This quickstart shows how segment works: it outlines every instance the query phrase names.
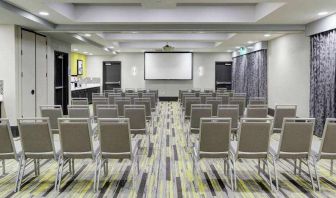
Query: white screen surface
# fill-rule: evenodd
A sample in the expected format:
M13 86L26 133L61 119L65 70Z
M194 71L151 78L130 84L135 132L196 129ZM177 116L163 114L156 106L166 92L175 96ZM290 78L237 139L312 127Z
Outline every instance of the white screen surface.
M145 53L145 80L164 79L169 79L188 80L192 80L192 53L187 52L185 53Z

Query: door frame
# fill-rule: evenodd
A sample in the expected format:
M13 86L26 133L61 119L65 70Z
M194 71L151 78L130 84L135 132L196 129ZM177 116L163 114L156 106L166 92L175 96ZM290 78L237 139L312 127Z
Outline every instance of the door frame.
M102 66L102 83L101 90L103 93L104 89L104 78L105 80L104 71L104 67L105 63L109 63L108 62L112 64L115 63L119 63L120 65L120 88L122 88L122 83L123 85L122 80L122 71L123 73L122 62L120 61L103 61Z
M232 73L233 61L215 61L215 90L217 88L216 73L217 71L216 66L219 64L224 64L225 67L226 65L226 63L230 63L231 65L231 83L230 86L232 91Z

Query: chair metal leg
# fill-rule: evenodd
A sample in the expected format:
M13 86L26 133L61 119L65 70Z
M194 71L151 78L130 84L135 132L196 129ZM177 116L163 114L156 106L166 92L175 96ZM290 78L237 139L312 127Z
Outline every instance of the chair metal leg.
M231 190L234 191L234 187L233 176L233 166L230 159L228 161L229 168L228 166L229 170L230 178L231 186Z
M277 163L275 159L274 160L274 156L272 160L273 164L275 177L276 189L277 190L279 190L278 178L277 173Z
M102 161L104 161L100 158L99 160L98 158L98 167L97 174L96 179L97 177L96 186L96 191L98 191L100 187L100 177L101 173Z
M264 166L266 162L269 176L269 183L271 190L272 188L272 178L270 165L268 159L265 159L264 164Z
M59 156L58 159L57 163L58 161L56 175L55 180L55 184L54 189L57 190L58 184L59 174L60 170L60 166L61 156Z
M318 162L314 159L313 163L314 163L315 174L318 186L318 190L320 190L321 189L319 176L318 171Z
M72 159L72 164L71 162L72 168L73 176L75 173L75 159Z
M236 168L235 159L231 160L233 161L233 167L234 181L234 189L237 190L237 179Z
M23 156L20 156L18 167L16 182L16 186L14 192L18 192L18 188L19 182L21 175L21 171L23 163Z
M294 175L296 175L297 169L297 159L294 159Z
M106 160L103 162L104 170L104 176L106 177L108 174L108 160Z
M57 189L56 190L60 191L61 182L63 173L64 161L63 157L61 157L60 164L60 168L59 172L58 179Z
M300 158L299 163L299 174L301 177L302 167L302 160Z
M333 160L331 160L330 169L330 174L332 177L333 173Z
M21 163L19 172L17 184L16 189L15 193L16 192L20 191L21 187L21 185L24 174L26 163L26 159L23 158Z
M5 159L3 159L2 162L2 174L5 175Z
M34 164L34 173L36 177L38 176L37 165L37 160L35 159L33 160Z
M309 161L307 159L306 163L307 161L307 165L310 177L311 182L313 189L314 193L315 191L315 187L312 174L311 172L310 165Z
M260 159L258 159L258 173L260 176Z

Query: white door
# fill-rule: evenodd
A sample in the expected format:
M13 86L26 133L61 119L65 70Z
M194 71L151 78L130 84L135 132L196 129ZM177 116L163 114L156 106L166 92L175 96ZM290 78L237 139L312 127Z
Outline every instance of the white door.
M36 117L36 112L35 84L35 71L36 73L35 67L36 63L35 62L35 33L23 30L21 32L21 51L22 49L21 56L21 93L21 109L22 117Z
M48 91L47 70L47 37L36 34L36 116L39 117L40 115L40 111L39 109L40 105L47 105L48 103Z

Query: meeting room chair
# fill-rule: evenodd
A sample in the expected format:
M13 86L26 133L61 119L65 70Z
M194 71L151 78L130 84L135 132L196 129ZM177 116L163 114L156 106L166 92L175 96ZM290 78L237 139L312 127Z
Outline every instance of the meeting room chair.
M98 105L96 106L97 118L118 118L118 106L116 105L112 105L108 104L110 105Z
M188 90L179 90L178 100L180 103L181 105L182 103L182 96L184 93L188 93Z
M40 159L51 159L56 161L59 150L56 150L53 137L50 126L49 118L26 118L17 120L18 126L21 142L22 148L22 152L20 156L19 163L18 172L15 191L16 192L20 191L22 182L27 164L28 160L32 160L34 164L34 168L35 176L40 176Z
M134 98L139 98L139 96L137 92L126 92L125 95L125 97L127 97L131 99L131 104L134 104Z
M237 139L237 132L239 125L239 105L218 105L217 115L218 117L227 118L231 118L231 130L233 137L236 137Z
M298 105L276 105L274 111L274 125L273 132L277 132L281 131L282 127L284 117L285 118L296 118L297 106Z
M247 106L246 113L246 118L266 118L268 115L268 109L267 105L251 105L251 104Z
M60 105L41 105L40 108L40 113L42 117L46 117L49 118L51 130L53 134L57 134L59 133L58 124L58 118L62 118L63 116L62 106Z
M98 119L99 131L99 140L101 147L98 155L96 161L95 177L94 186L95 192L99 190L100 186L100 176L102 166L106 177L108 173L108 159L116 159L120 160L127 159L131 161L132 165L131 171L133 176L132 184L134 189L136 178L139 172L139 162L134 154L132 148L129 118L118 118L116 119ZM135 174L135 167L137 171ZM138 163L134 163L135 160Z
M242 117L244 115L246 103L246 98L244 97L230 97L229 100L229 104L238 104L239 106L239 116Z
M230 144L231 124L231 118L201 118L200 125L200 134L199 141L193 149L193 159L194 161L193 166L194 176L196 175L195 171L196 169L198 173L199 167L200 169L199 162L200 160L209 158L212 159L216 158L217 159L223 159L224 172L226 173L230 169L230 163L228 163L229 159ZM232 174L230 171L231 188L233 189L233 181Z
M242 97L246 98L247 96L247 94L245 93L233 93L233 97Z
M93 98L92 101L93 110L93 114L96 119L97 116L97 105L105 105L109 104L108 99L109 98Z
M134 100L134 104L137 105L145 105L146 115L146 119L147 121L151 121L151 99L149 98L135 98Z
M130 105L131 103L131 99L126 97L116 97L115 99L115 103L118 107L118 111L119 117L124 117L124 105Z
M212 116L217 116L217 113L218 105L221 105L222 103L222 98L220 97L206 97L206 102L204 103L209 104L213 105L212 106Z
M151 93L154 94L155 98L155 106L156 106L159 100L158 95L158 90L156 89L151 89L147 90L147 93Z
M122 93L123 92L122 88L113 88L113 91L116 93Z
M114 93L114 90L104 90L105 97L107 98L109 94Z
M302 161L308 167L308 171L313 189L315 192L315 186L314 184L310 166L311 166L311 162L309 159L311 152L311 148L314 128L315 122L315 118L284 118L280 135L280 140L272 140L269 151L270 155L271 155L274 168L275 179L276 183L276 189L278 190L279 188L277 172L277 164L280 159L290 159L294 160L294 173L296 173L297 166L295 161L300 160L300 165ZM300 173L301 171L301 165L300 167Z
M92 93L92 99L97 98L106 98L105 94L103 93Z
M196 94L194 95L197 97L199 97L200 93L201 93L201 89L199 88L195 88L191 90L191 92Z
M216 91L218 93L223 93L227 91L227 88L217 88Z
M222 99L222 104L228 104L230 95L228 94L230 93L218 93L217 91L216 96L217 97L221 97Z
M63 168L65 163L69 163L70 171L73 176L75 172L74 159L90 159L94 162L99 152L99 142L94 142L92 128L90 119L80 118L59 118L60 140L60 153L58 157L58 166L56 179L55 184L55 190L60 191L63 174ZM95 174L96 177L96 171Z
M71 118L91 118L90 113L89 105L68 105L68 117Z
M145 92L147 93L143 93L143 98L150 98L151 100L151 112L156 115L157 109L156 107L157 103L155 93L151 92Z
M20 156L21 152L18 148L17 150L16 148L13 137L12 132L10 125L9 120L5 118L0 119L0 158L2 162L2 175L4 176L6 173L6 165L5 160L9 159L13 159L18 160Z
M264 105L268 102L266 102L266 98L264 97L252 97L250 98L249 99L249 104L252 105Z
M206 93L201 92L200 95L201 100L201 104L206 104L206 98L209 97L213 97L211 92L204 92Z
M135 91L135 89L133 88L125 88L125 93L134 93Z
M233 175L234 181L234 189L237 190L237 177L236 164L239 160L244 159L258 159L258 172L260 175L260 161L263 160L264 164L267 164L270 188L272 189L272 184L271 169L268 157L270 141L271 137L271 133L273 122L273 118L241 118L240 125L238 131L238 136L237 141L232 141L230 148L230 159L232 170L230 170Z
M187 146L189 146L191 133L192 134L199 134L200 128L200 119L202 118L211 117L212 115L212 105L210 104L192 104L191 106L190 123L189 127L187 133L186 131Z
M122 97L122 94L120 93L109 93L108 96L108 100L109 104L115 104L115 98L118 97Z
M185 107L184 118L186 119L190 119L191 107L194 104L201 104L201 101L199 97L185 97Z
M89 105L88 98L72 98L71 101L71 105Z
M206 88L204 89L204 93L211 93L216 92L212 89Z
M327 118L324 127L323 131L322 138L317 138L313 139L312 148L311 152L312 162L314 166L316 179L317 181L319 191L321 188L318 170L318 162L322 159L326 160L330 160L330 175L334 174L333 173L333 162L336 158L336 146L335 142L336 138L336 118Z

